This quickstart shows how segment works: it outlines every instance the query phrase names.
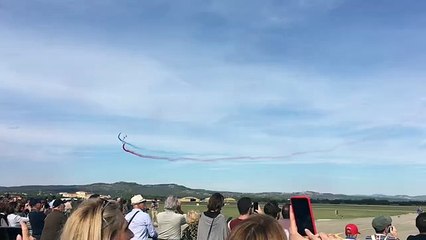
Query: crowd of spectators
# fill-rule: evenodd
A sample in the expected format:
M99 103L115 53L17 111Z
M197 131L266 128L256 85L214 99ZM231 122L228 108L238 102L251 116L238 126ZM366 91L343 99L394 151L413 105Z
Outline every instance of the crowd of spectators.
M88 199L81 202L71 215L71 202L65 202L60 199L41 200L37 199L0 199L0 240L13 240L17 239L30 240L117 240L181 240L295 240L334 240L343 238L333 234L315 233L305 230L307 236L301 236L298 231L290 203L280 206L277 202L271 201L256 209L251 199L247 197L240 198L236 205L240 216L234 219L227 219L222 212L224 204L224 196L219 193L213 193L208 201L206 211L200 213L194 210L183 213L179 199L175 196L169 196L164 202L164 210L157 213L159 204L157 199L151 202L151 206L156 213L149 216L147 200L140 194L134 196L128 201L120 198L116 201L102 198L97 195L93 195ZM399 240L397 229L393 224L391 216L376 216L371 224L375 234L366 236L365 240ZM415 224L419 231L418 235L410 235L406 240L426 240L426 213L419 212ZM346 225L343 233L345 239L357 240L360 233L357 225L351 223Z

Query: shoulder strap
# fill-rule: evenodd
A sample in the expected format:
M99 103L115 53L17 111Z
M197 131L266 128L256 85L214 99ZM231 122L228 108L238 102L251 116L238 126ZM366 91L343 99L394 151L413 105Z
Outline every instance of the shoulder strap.
M134 218L139 212L138 210L132 217L129 221L128 224L129 226L130 224Z
M207 236L207 240L209 240L209 239L211 232L212 228L215 218L213 218L211 225L209 229L208 235Z

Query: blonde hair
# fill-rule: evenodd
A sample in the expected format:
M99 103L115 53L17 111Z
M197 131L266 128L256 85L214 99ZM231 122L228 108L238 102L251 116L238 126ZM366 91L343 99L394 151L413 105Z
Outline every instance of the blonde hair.
M120 210L118 202L99 199L89 199L82 202L78 208L73 213L67 221L63 229L61 236L61 240L109 240L118 234L123 225L125 220Z
M229 236L228 240L287 240L286 234L281 226L276 219L270 216L262 214L251 215L247 220L245 220L241 223L232 231L230 236Z
M187 223L190 224L196 223L198 222L200 217L200 213L194 210L192 210L187 213Z

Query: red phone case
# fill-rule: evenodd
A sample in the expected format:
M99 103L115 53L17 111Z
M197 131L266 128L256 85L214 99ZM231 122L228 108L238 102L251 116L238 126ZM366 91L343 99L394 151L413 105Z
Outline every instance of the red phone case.
M290 198L290 202L292 203L292 199L306 199L306 200L308 204L310 214L312 222L313 230L314 230L313 234L316 234L317 232L315 221L315 219L312 207L311 201L309 196L293 196ZM294 212L294 207L293 210Z

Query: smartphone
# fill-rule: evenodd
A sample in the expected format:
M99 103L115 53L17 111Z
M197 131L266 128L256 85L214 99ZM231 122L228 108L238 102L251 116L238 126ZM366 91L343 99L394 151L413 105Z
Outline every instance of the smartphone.
M257 212L258 210L258 202L253 202L253 208L254 212Z
M317 234L315 223L315 219L313 214L311 202L309 197L307 196L294 196L290 198L290 202L292 207L295 219L299 234L303 236L306 236L305 229L306 229L310 230L313 234Z

